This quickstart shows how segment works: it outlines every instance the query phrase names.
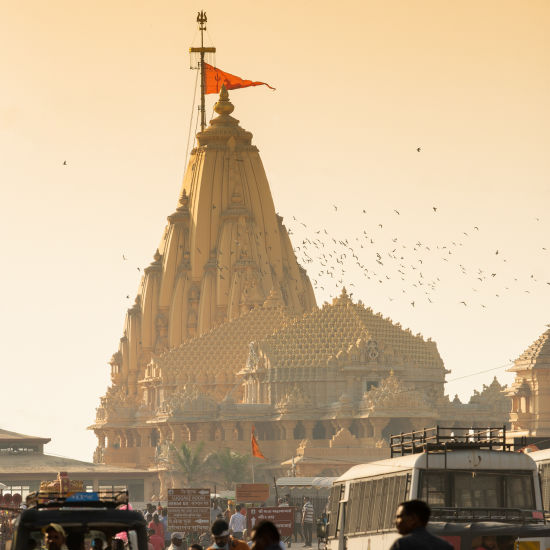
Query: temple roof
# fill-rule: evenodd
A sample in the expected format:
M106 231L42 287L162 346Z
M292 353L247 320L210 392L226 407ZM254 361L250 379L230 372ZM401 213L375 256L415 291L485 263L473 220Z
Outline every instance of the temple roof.
M523 352L515 361L513 367L508 370L512 371L518 371L526 369L531 369L537 367L550 367L550 324L549 328Z
M249 352L249 344L265 337L291 320L288 310L280 304L272 292L263 306L254 309L240 317L225 323L207 333L163 354L153 361L153 365L161 367L163 382L168 383L176 383L180 386L187 383L209 384L234 384L235 375L246 363Z
M39 453L23 453L14 455L10 454L6 455L0 455L0 477L5 480L7 474L41 474L50 473L53 477L60 471L65 471L73 474L77 473L102 474L133 474L148 471L143 469L127 468L101 464L97 464L63 457L50 455Z
M392 363L403 361L428 367L444 368L435 342L425 339L420 335L414 335L408 330L366 307L361 303L354 303L344 289L340 297L334 299L332 304L326 304L321 308L306 314L259 342L259 347L272 365L280 366L303 365L326 365L328 360L332 358L337 359L355 349L361 348L367 356L367 360L378 361L381 356L391 358Z
M37 436L32 436L10 431L2 429L0 429L0 442L8 442L13 441L19 443L28 442L32 442L47 443L51 441L51 438L45 438Z

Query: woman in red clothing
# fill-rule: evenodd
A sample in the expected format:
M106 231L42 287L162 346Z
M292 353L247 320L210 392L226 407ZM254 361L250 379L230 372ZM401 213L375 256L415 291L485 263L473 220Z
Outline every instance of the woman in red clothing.
M156 511L153 515L153 520L149 523L148 528L154 531L154 534L160 536L164 542L164 527L162 523L159 519L159 515Z

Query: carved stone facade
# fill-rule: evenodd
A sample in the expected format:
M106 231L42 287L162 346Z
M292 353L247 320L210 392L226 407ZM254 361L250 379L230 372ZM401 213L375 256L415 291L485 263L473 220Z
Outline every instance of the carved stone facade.
M197 137L198 145L191 155L177 209L171 216L152 264L146 269L134 307L129 310L120 347L111 360L112 385L101 399L93 429L98 437L97 461L118 465L147 467L164 473L160 481L161 493L170 485L170 449L185 442L192 446L204 441L206 453L225 447L249 455L252 426L267 461L255 470L257 480L292 471L298 475L336 475L356 463L388 456L388 434L437 424L504 423L507 415L489 399L473 397L472 405L450 400L443 392L446 372L436 344L350 299L345 290L330 304L317 308L309 278L297 262L283 220L276 215L267 180L256 148L251 143L251 134L241 129L230 115L233 109L224 90L215 108L219 116ZM479 395L492 395L499 390L491 385Z

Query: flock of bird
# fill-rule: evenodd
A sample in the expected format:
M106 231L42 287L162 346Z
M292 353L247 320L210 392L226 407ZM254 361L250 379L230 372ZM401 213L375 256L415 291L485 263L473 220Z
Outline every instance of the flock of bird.
M314 289L332 293L343 286L354 289L356 282L362 279L367 287L374 284L377 293L384 293L389 301L406 299L410 307L414 308L422 302L433 304L437 299L439 288L454 285L458 291L468 284L471 288L469 296L458 296L455 303L461 307L479 307L485 310L492 299L500 299L508 293L519 290L525 295L538 292L542 284L550 292L550 280L541 280L536 273L510 275L514 270L514 265L499 246L485 253L486 266L468 265L468 248L476 236L480 234L480 228L477 224L460 232L457 238L449 241L429 242L395 236L393 224L378 223L367 230L367 221L359 234L342 238L335 237L324 228L313 228L294 216L285 222L294 244L294 249L300 263L307 267ZM439 216L437 205L430 208L432 216ZM340 215L339 206L332 205L334 215ZM401 217L401 212L394 208L392 215ZM367 210L361 209L360 213L368 219ZM540 254L547 254L547 247L541 247ZM534 218L534 222L541 222L540 218Z
M470 285L469 296L456 296L456 304L465 308L477 307L486 309L492 300L503 298L508 293L519 291L525 295L538 293L542 285L550 292L550 280L542 279L534 273L509 275L515 271L501 246L486 252L487 265L466 265L471 254L467 251L475 236L480 235L480 227L475 225L459 232L456 238L448 241L431 241L412 239L408 233L406 237L395 236L395 224L372 223L364 208L358 212L366 219L358 235L342 238L328 232L326 228L313 228L292 215L285 222L299 263L308 269L309 276L315 290L334 295L344 286L353 292L357 284L363 293L367 290L385 295L390 302L397 301L407 303L412 309L423 303L433 304L438 300L438 290L451 286L458 292ZM432 216L440 216L437 205L428 209ZM338 216L343 214L337 205L332 205L333 213ZM229 270L229 266L217 266L223 279L223 269ZM550 245L539 250L542 255L547 253ZM393 209L392 216L401 216L401 211ZM128 260L126 255L122 254L123 262ZM540 218L533 218L536 223L541 222Z

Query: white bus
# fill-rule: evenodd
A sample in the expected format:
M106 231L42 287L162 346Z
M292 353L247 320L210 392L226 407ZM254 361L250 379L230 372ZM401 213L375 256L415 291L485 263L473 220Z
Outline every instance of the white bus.
M476 522L500 522L520 525L544 522L543 504L536 464L529 455L510 451L504 428L436 428L390 437L390 447L393 458L369 463L353 467L335 481L332 489L329 506L328 544L331 550L387 550L398 536L394 524L396 508L401 501L421 498L431 506L433 522L455 523Z
M536 451L528 453L528 454L535 462L537 464L540 477L543 505L547 515L550 513L550 449L546 449L544 450Z

